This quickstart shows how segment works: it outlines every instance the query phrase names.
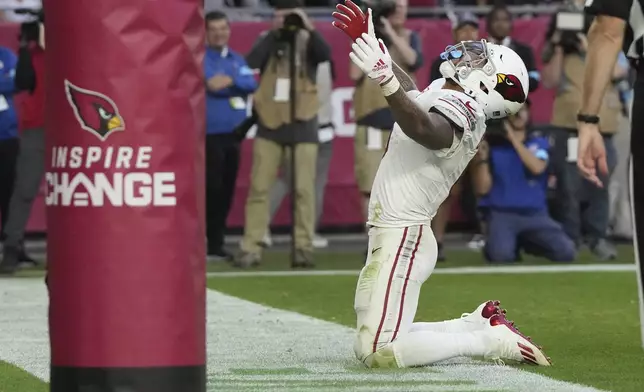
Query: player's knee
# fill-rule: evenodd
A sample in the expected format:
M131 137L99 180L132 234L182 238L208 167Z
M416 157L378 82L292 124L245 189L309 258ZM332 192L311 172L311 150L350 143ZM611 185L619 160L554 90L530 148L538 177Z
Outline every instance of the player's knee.
M562 237L559 241L556 241L556 243L552 244L554 248L550 260L558 262L571 262L575 260L576 256L576 248L573 241L563 234Z

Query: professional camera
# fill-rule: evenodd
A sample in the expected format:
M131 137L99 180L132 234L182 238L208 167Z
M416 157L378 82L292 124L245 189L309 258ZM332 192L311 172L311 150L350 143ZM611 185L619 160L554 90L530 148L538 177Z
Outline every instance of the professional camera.
M301 16L296 13L291 13L284 16L283 26L278 31L278 40L284 42L291 42L294 38L298 31L305 28L304 22Z
M372 17L374 25L374 31L377 38L382 39L385 45L389 46L389 39L384 32L384 28L380 18L389 18L396 10L396 4L395 0L365 0L362 3L363 12L367 13L367 8L371 8L372 12Z
M592 21L592 16L584 14L583 10L574 4L566 4L562 10L555 14L550 24L547 35L547 39L551 38L555 31L559 31L561 35L560 40L560 44L565 53L574 53L579 52L580 41L578 36L579 32L585 34L588 30Z
M22 46L29 44L31 42L38 42L40 38L40 25L45 23L44 14L43 9L35 9L21 8L15 10L15 14L28 15L32 15L34 20L27 22L23 22L20 27L19 40Z

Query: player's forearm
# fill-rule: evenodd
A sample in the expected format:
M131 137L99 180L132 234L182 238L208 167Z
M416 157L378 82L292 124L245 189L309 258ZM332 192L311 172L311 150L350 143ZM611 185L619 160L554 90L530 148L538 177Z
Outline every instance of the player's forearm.
M589 115L597 115L601 107L605 92L611 80L613 70L617 60L618 55L622 47L625 22L618 18L600 15L595 18L588 33L588 51L586 57L586 63L583 86L581 107L579 112Z
M471 165L471 169L472 183L474 189L474 193L478 196L483 196L489 193L492 187L492 178L487 160L478 160L476 161L472 161Z
M454 136L454 132L450 126L442 126L435 121L430 117L429 113L420 108L417 104L408 97L401 83L401 87L394 93L386 97L394 118L404 133L413 140L427 148L433 150L438 150L451 147Z
M534 175L538 175L542 174L545 170L547 166L547 162L543 160L538 158L521 142L512 140L515 150L519 156L524 166Z
M418 89L413 79L394 62L392 62L393 67L392 68L394 75L399 82L402 89L406 92L415 90L419 90Z

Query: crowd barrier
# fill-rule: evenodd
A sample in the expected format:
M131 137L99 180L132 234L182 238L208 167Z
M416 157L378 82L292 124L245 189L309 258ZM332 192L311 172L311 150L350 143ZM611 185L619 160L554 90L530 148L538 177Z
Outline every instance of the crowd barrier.
M353 136L355 126L352 119L351 104L353 88L348 75L350 45L348 40L343 34L332 27L329 22L319 22L315 25L332 47L336 76L332 98L337 137L334 141L334 147L321 224L325 227L359 225L363 220L361 215L360 200L353 173ZM445 20L426 20L417 19L409 21L408 27L419 33L423 43L423 55L426 63L416 74L419 86L427 86L429 79L429 68L431 63L452 39L450 23ZM230 228L244 227L244 206L249 184L249 175L252 162L252 136L242 145L242 158L233 206L228 221ZM530 19L516 19L512 37L533 47L538 64L544 41L544 37L549 17L541 16ZM268 22L237 22L232 24L232 32L230 44L231 49L243 53L248 52L260 33L270 27ZM550 119L554 92L540 89L531 95L533 106L533 117L536 123L547 123ZM44 232L46 227L42 192L35 204L29 224L29 231ZM18 30L17 26L12 24L0 25L0 45L16 47ZM272 224L279 225L288 225L291 220L286 199ZM456 204L451 218L456 221L461 221L465 218ZM68 58L60 61L82 61L82 59ZM482 23L481 37L485 37L484 23ZM100 57L100 47L96 54Z

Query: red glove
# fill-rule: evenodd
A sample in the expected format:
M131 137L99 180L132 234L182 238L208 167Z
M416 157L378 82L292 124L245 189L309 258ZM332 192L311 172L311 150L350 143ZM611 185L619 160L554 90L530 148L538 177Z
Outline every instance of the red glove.
M371 9L368 9L367 14L366 14L354 3L350 0L345 0L345 5L339 4L336 6L337 12L333 12L332 15L336 20L332 22L333 26L339 29L349 36L354 43L364 32L375 37L373 24L371 14Z

